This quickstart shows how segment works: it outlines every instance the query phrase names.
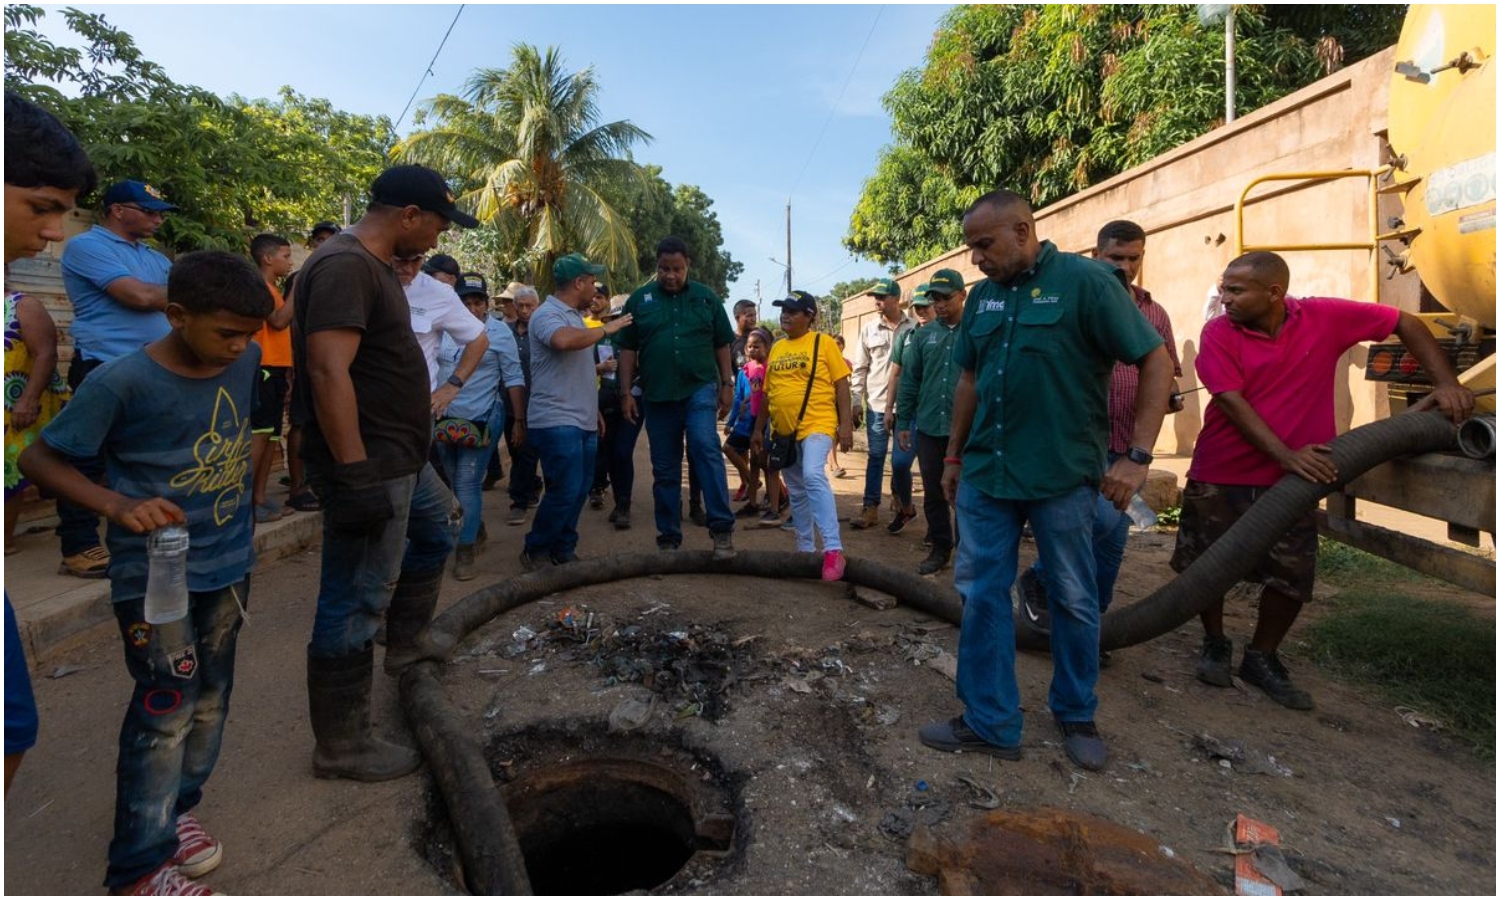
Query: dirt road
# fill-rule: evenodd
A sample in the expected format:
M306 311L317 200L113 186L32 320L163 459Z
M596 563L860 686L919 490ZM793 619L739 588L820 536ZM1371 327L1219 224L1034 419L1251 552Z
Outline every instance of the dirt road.
M1278 827L1292 865L1315 893L1491 894L1495 887L1495 769L1353 688L1327 681L1307 662L1290 661L1319 704L1311 714L1286 711L1252 691L1209 689L1191 677L1198 636L1191 627L1116 654L1101 680L1099 723L1113 754L1105 773L1080 773L1068 765L1044 709L1049 659L1025 654L1017 666L1028 716L1023 761L1004 764L928 751L914 739L918 725L958 711L951 680L925 660L956 651L957 630L901 608L881 612L851 603L836 586L752 579L737 583L697 576L595 587L515 610L476 635L447 669L447 689L494 757L524 767L560 741L577 752L614 752L604 723L624 701L650 697L643 684L613 669L647 654L648 638L691 643L697 690L713 695L712 707L682 692L661 691L646 723L627 738L633 753L657 745L720 783L739 825L729 857L673 881L672 892L864 894L932 892L936 881L907 873L901 825L920 807L937 807L945 830L978 816L960 774L993 791L1005 808L1059 807L1086 811L1143 832L1225 886L1232 861L1221 848L1225 824L1241 812ZM223 754L199 815L226 847L225 864L204 881L217 889L238 894L431 894L455 890L425 774L375 786L312 779L303 662L318 569L315 551L277 563L256 574ZM113 768L120 711L129 693L115 636L105 634L60 664L69 675L37 679L43 730L5 806L5 889L8 894L99 894L113 810ZM479 581L445 585L444 604L516 571L521 529L503 525L503 493L489 493L489 534ZM585 510L581 554L652 550L647 469L642 466L634 530L615 533L596 511ZM1138 599L1166 579L1170 535L1133 537L1117 603ZM922 558L920 520L900 536L845 531L849 552L911 567ZM581 643L549 624L565 606L594 615L604 638L634 626L629 643ZM382 728L401 735L393 682L377 675L376 713ZM741 547L789 548L790 534L752 530L739 535ZM846 515L857 505L857 479L834 482ZM1237 640L1249 635L1252 612L1240 605L1228 624ZM1212 755L1239 741L1241 762L1224 765ZM711 648L727 648L731 663L706 671ZM517 648L512 634L524 624L542 636ZM700 530L688 536L689 549L709 546ZM573 863L587 866L594 857L585 847Z

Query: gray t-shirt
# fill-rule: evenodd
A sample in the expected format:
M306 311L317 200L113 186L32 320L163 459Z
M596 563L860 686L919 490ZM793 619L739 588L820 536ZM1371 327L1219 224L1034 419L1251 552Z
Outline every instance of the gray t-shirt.
M581 314L550 295L531 317L527 337L530 344L531 381L526 424L528 429L560 427L574 427L590 432L597 431L597 384L592 347L570 351L555 350L550 344L551 336L563 327L585 328Z

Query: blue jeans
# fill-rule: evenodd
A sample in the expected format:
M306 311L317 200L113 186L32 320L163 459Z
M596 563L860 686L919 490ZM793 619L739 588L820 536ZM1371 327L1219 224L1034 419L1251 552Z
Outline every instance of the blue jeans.
M681 544L681 491L683 448L685 436L690 468L696 472L702 486L709 531L715 534L734 531L734 516L730 504L727 480L717 424L717 387L711 382L700 387L684 400L667 402L644 401L645 421L653 472L653 491L658 539Z
M471 449L440 442L434 442L434 448L462 511L462 524L458 539L458 545L472 545L475 541L482 521L483 483L491 456L496 452L495 443L501 432L493 426L500 424L492 419L490 423L492 442L483 448Z
M833 437L826 434L810 434L799 442L798 457L793 466L781 472L786 482L796 530L797 551L802 552L816 552L815 531L822 537L823 551L842 550L838 516L834 497L826 470L826 462L833 445Z
M1112 602L1113 592L1122 563L1129 536L1130 518L1100 494L1097 498L1093 531L1093 549L1096 573L1096 585L1101 618ZM1032 566L1034 572L1040 577L1045 577L1045 568L1040 557ZM1107 463L1112 464L1123 454L1109 453Z
M910 449L902 449L896 436L892 434L891 467L891 492L903 510L913 507L913 469L918 457L918 442L914 430Z
M325 517L319 592L309 655L320 658L339 658L366 649L382 623L400 575L423 575L443 568L454 546L462 515L452 493L429 464L417 474L385 481L395 516L376 534L353 534L330 527Z
M864 411L868 448L868 455L863 500L863 507L879 507L882 502L884 469L886 458L894 435L885 428L883 415L870 409L867 404ZM906 471L906 501L909 505L911 492L910 461L908 461ZM893 476L893 489L896 480Z
M191 593L188 615L176 622L153 626L145 623L143 597L112 604L123 640L126 666L135 686L120 732L114 834L108 850L107 887L127 886L155 869L174 855L178 845L175 828L176 816L196 808L217 760L232 691L237 637L241 622L240 605L248 603L249 579L216 591Z
M524 549L527 554L562 561L575 556L578 540L577 523L592 483L597 449L597 433L570 426L528 429L527 440L540 460L545 486L541 501L533 518L532 528L525 537Z
M1049 599L1052 612L1051 645L1054 671L1048 701L1053 714L1062 721L1092 721L1097 704L1094 688L1098 675L1099 614L1091 539L1097 490L1084 485L1066 494L1043 500L1013 501L990 498L966 481L960 481L957 497L958 528L966 535L984 537L959 542L954 584L965 604L959 644L957 689L969 727L988 741L1005 746L1019 746L1023 720L1015 674L1015 639L1010 590L1016 575L1020 533L1029 520L1055 592Z

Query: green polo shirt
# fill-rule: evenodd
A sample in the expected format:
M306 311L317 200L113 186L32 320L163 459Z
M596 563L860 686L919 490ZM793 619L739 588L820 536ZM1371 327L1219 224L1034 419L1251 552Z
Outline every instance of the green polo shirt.
M1107 406L1110 377L1115 361L1136 364L1163 341L1135 305L1119 271L1103 263L1058 251L1050 241L1044 241L1034 266L1005 285L986 279L970 291L953 353L954 363L974 375L978 403L963 455L963 479L987 495L1001 500L1034 500L1059 496L1083 485L1098 486L1103 472L1109 429Z
M681 292L669 296L654 279L638 289L628 298L623 311L634 316L632 324L619 332L620 349L637 351L639 380L645 399L654 402L671 402L685 399L705 384L719 382L720 376L715 350L733 343L735 335L722 301L705 285L689 280Z
M959 326L949 327L937 319L911 332L905 348L897 400L896 418L899 430L908 430L914 425L917 431L942 438L950 433L954 392L960 368L952 359L952 352Z

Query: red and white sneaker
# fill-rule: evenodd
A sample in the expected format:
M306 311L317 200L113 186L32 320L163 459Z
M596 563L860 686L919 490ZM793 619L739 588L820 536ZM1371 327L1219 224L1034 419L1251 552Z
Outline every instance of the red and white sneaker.
M843 578L846 567L846 559L841 550L829 550L824 553L821 579L827 581L837 581Z
M212 890L185 877L170 860L133 884L112 890L112 895L145 896L211 896L216 895Z
M747 485L742 483L735 492L732 497L732 502L742 502L746 499L747 493Z
M171 862L186 878L198 878L217 868L222 861L223 851L221 843L206 833L192 812L187 812L177 816L176 829L179 846Z

